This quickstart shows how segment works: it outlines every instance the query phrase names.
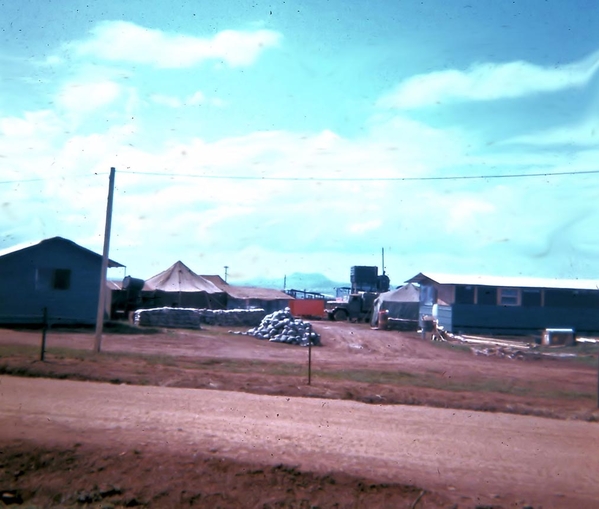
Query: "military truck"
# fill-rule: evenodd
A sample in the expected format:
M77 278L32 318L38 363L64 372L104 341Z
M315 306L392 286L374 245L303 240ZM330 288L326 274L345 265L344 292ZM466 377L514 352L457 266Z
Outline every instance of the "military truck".
M337 321L344 321L349 320L353 322L369 322L371 318L374 305L374 301L379 293L365 292L361 292L356 294L350 294L347 301L330 301L326 303L325 312L330 320Z
M378 274L378 267L374 266L353 266L350 273L351 285L348 296L342 300L328 301L325 306L325 313L329 319L335 321L370 322L376 297L381 293L389 290L389 279L383 272L382 276Z

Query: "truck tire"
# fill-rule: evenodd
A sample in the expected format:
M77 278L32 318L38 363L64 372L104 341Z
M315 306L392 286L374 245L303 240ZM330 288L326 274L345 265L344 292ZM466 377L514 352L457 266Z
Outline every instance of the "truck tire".
M339 308L335 310L332 316L334 321L345 321L347 320L349 315L347 311L344 309Z

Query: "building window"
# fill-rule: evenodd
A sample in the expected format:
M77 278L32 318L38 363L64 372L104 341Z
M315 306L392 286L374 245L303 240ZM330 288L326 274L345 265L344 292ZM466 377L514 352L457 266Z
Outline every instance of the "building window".
M67 269L55 269L54 272L53 284L53 288L57 290L68 290L70 287L71 270Z
M499 288L499 305L504 306L520 306L520 290L512 288Z
M521 305L525 307L541 307L543 304L543 298L541 289L522 289L521 300Z
M475 304L475 290L473 286L457 285L455 291L455 304Z
M479 305L489 305L496 306L498 303L498 298L499 292L497 287L485 286L478 286L477 288L476 303Z
M36 272L36 290L66 290L70 289L71 277L71 269L60 269L38 268Z

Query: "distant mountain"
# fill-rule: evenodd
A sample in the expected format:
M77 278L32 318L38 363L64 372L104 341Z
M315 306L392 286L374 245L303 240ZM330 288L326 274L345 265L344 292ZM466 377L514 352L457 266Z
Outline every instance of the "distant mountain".
M319 273L294 273L284 278L277 279L255 278L250 280L240 281L230 281L231 284L235 284L247 286L255 286L283 290L284 288L288 290L292 289L320 293L331 296L335 296L335 288L340 287L347 287L351 285L347 282L336 282Z

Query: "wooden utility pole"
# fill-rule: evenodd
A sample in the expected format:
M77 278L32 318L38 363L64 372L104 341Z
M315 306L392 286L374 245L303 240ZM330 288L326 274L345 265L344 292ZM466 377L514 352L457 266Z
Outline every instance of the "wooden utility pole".
M108 263L110 236L111 229L112 211L114 189L115 169L113 166L110 171L105 228L104 241L100 282L100 287L96 323L94 350L99 353L101 349L104 315L106 302L106 282Z

